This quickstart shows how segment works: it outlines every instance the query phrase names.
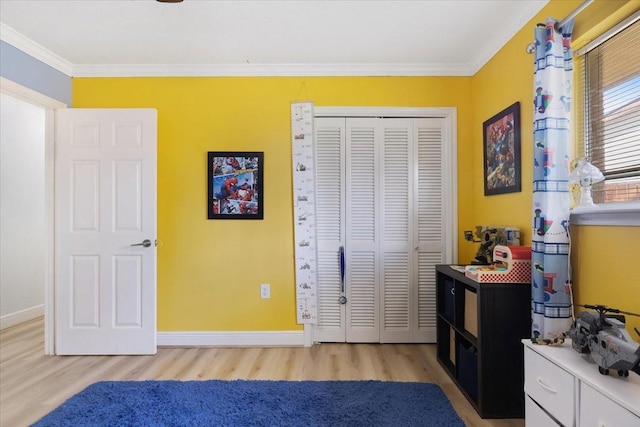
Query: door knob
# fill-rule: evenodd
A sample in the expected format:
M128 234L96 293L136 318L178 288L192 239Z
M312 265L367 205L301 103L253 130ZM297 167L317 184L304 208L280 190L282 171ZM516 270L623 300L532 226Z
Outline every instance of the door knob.
M142 246L146 248L146 247L150 247L152 243L151 242L149 239L145 239L144 241L140 243L132 244L129 246Z

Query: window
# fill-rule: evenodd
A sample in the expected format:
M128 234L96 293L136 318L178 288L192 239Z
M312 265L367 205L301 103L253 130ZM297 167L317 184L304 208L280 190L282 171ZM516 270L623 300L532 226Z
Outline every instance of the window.
M640 202L640 54L640 14L636 14L610 33L602 37L606 41L600 42L594 47L587 46L577 55L584 54L576 59L576 84L582 87L584 116L578 118L578 130L577 135L578 145L583 144L584 155L604 173L605 181L594 185L592 193L595 203ZM577 153L582 152L579 146Z

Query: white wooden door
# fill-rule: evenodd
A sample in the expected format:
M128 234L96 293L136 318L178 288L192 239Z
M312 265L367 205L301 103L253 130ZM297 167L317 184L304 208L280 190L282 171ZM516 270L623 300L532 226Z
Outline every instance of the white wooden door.
M380 343L436 342L436 323L435 265L445 263L449 236L445 222L446 188L443 179L445 175L444 136L444 120L436 118L393 119L381 120L381 128L383 152L381 156L381 197L380 266L381 320Z
M55 176L55 259L56 339L55 350L57 354L156 354L156 180L157 112L149 109L69 109L56 111Z
M324 118L315 120L316 166L316 224L317 246L317 286L318 320L314 334L314 340L320 342L345 342L346 338L345 322L346 304L341 302L341 297L345 296L343 279L340 261L340 252L345 244L345 209L344 205L345 179L345 135L346 131L344 118Z
M413 287L412 291L413 309L411 316L413 324L413 342L436 342L436 308L435 265L452 262L451 255L454 242L452 219L453 215L450 199L458 196L450 193L453 184L444 177L452 175L446 166L450 161L445 153L451 151L445 145L449 139L446 135L444 119L436 118L414 119L414 140L416 144L413 150L417 174L414 178L415 185L413 195L414 252Z
M414 178L413 158L414 136L413 119L392 118L379 121L382 147L380 184L380 259L381 327L380 342L412 342L414 302L413 288L414 282L414 222Z
M365 118L316 118L316 134L318 269L319 320L314 337L315 341L348 342L435 342L435 265L444 262L450 236L446 231L445 217L444 152L444 119ZM339 256L341 246L345 249L345 277L343 294ZM346 304L339 304L340 296L346 296Z
M320 118L315 121L316 143L316 179L318 263L317 267L318 283L318 323L315 329L314 340L321 342L379 342L379 325L378 256L376 236L377 221L376 210L376 170L378 137L377 124L370 119ZM344 255L344 268L341 268L341 249Z
M379 186L380 175L378 171L380 144L379 119L363 118L349 118L346 123L346 181L345 202L346 210L345 259L345 282L347 303L346 314L346 342L379 342L379 268L378 237L379 220L377 208L379 197L377 190Z

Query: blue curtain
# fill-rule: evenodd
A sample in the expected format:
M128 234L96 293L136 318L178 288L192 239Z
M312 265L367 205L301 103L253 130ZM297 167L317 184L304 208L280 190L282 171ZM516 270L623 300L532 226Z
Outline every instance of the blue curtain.
M571 103L572 67L571 35L573 20L564 26L561 33L555 30L555 20L547 19L546 25L539 23L535 30L535 54L534 77L533 201L532 264L532 337L541 340L553 340L562 336L570 328L572 304L569 277L569 220L570 198L568 185L569 167L569 122Z

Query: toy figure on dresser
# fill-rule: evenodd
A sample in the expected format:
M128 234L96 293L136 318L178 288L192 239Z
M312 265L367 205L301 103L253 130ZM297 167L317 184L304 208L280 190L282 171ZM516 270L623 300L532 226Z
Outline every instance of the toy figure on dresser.
M591 359L598 365L600 374L608 375L610 370L616 370L621 377L627 377L630 370L640 375L640 343L634 341L629 333L625 328L624 318L621 314L640 316L639 314L625 312L600 305L584 305L583 307L594 310L596 312L581 312L578 317L573 323L568 335L572 340L572 346L577 352L590 355ZM640 336L640 331L634 327L636 333Z
M498 245L507 246L520 245L520 234L518 228L508 227L482 226L477 226L473 236L470 231L465 232L465 240L475 242L480 244L475 257L470 264L479 265L491 265L493 262L493 250Z

